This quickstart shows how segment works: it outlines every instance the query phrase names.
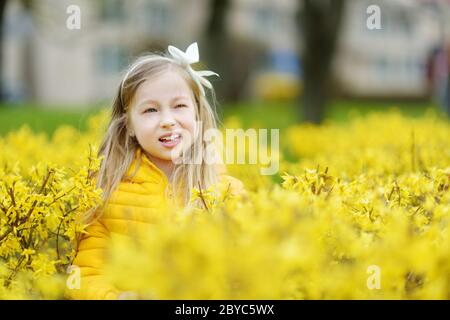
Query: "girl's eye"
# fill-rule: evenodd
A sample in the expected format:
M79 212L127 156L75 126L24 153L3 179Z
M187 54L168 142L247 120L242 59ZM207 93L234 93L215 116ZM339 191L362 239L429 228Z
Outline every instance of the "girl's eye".
M186 105L184 104L180 104L176 106L175 107L175 108L179 108L186 107Z
M156 112L158 110L155 108L149 108L145 110L144 113L146 113L148 111L152 112Z

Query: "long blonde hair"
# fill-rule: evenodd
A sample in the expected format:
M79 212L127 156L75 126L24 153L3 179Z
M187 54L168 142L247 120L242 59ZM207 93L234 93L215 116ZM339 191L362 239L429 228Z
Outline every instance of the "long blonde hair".
M201 122L200 129L189 149L184 154L185 159L197 159L201 161L185 161L175 165L172 177L172 190L165 190L173 193L173 199L182 199L184 205L188 205L194 188L205 189L218 182L218 166L214 164L208 164L205 158L206 145L202 138L208 129L217 129L216 99L214 90L210 89L212 101L212 106L206 97L202 95L198 86L186 70L164 53L152 53L140 57L133 63L129 67L119 86L112 105L111 117L106 134L99 148L97 156L103 156L98 172L96 173L97 179L96 185L103 190L102 201L101 205L91 209L86 218L89 222L94 216L98 217L114 191L122 180L130 179L135 175L141 163L139 158L135 172L130 176L125 176L133 160L136 151L140 146L136 138L130 136L129 125L129 107L138 88L145 80L169 70L177 71L192 90L195 101L196 120ZM202 208L202 201L197 201L191 204ZM198 144L202 144L200 148Z

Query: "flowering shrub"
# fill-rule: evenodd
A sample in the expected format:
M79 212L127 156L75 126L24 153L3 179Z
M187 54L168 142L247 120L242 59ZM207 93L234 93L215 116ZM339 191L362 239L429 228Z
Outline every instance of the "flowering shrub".
M110 280L125 291L135 291L141 298L158 299L389 299L450 299L450 241L449 237L450 131L448 121L430 113L419 119L406 118L395 112L354 119L345 125L329 123L320 126L300 125L281 130L280 174L274 177L261 177L255 165L229 165L229 173L243 181L249 191L242 196L228 197L225 190L217 199L209 190L195 191L192 199L206 203L207 210L188 209L173 213L170 219L151 229L145 239L122 238L112 243L109 262L105 271ZM98 169L99 161L91 156L100 135L95 129L105 113L91 120L91 129L82 134L66 126L58 130L51 141L24 128L0 139L0 177L0 298L63 298L66 270L74 256L76 237L86 228L77 217L99 201L101 193L87 177L90 171ZM297 160L288 162L282 154L288 154Z
M80 218L85 211L99 203L101 196L101 190L95 188L94 181L88 178L90 174L98 169L100 161L94 155L96 145L90 145L90 141L96 141L98 133L95 129L98 125L99 119L106 114L102 113L90 120L90 130L85 136L68 126L59 128L50 140L43 134L35 134L26 126L0 139L0 211L0 299L55 298L62 297L66 283L65 274L73 259L76 251L77 238L83 233L86 226Z
M91 156L92 163L78 168L77 172L66 172L64 169L50 163L46 165L40 162L25 172L20 171L17 165L11 168L1 168L2 184L0 188L0 219L1 223L0 234L0 298L13 298L40 297L41 293L45 297L57 297L62 294L64 286L64 280L62 276L50 277L58 273L63 275L72 261L76 250L76 240L84 230L85 226L80 218L83 213L100 201L101 190L96 189L88 175L98 164L97 160Z

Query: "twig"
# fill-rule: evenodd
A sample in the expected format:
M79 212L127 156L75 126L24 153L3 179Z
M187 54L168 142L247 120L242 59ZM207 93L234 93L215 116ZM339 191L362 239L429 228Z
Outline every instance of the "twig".
M204 206L207 211L210 212L210 211L204 199L202 189L200 185L200 182L198 182L199 188L199 193L200 199L201 199Z
M27 213L25 217L22 218L17 220L13 227L9 226L9 229L3 233L0 237L0 242L4 240L12 231L16 226L16 228L28 220L32 213L37 203L37 199L36 201L35 199L32 205ZM50 169L51 170L48 170L47 174L40 189L39 193L42 193L50 177L50 174L54 172Z
M60 230L61 226L68 214L77 209L78 209L79 206L77 206L68 211L63 214L63 217L60 222L58 226L57 232L56 235L56 247L58 261L60 259L59 246L59 242Z
M19 260L15 268L14 269L5 281L5 287L8 288L11 282L13 277L15 276L18 271L19 267L22 263L25 258L25 256L22 256Z

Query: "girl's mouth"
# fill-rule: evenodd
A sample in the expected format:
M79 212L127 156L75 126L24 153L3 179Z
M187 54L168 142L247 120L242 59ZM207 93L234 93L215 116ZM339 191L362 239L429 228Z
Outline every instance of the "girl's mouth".
M181 140L181 135L176 133L173 134L164 136L160 138L159 139L159 140L162 144L164 147L171 148L177 145Z

